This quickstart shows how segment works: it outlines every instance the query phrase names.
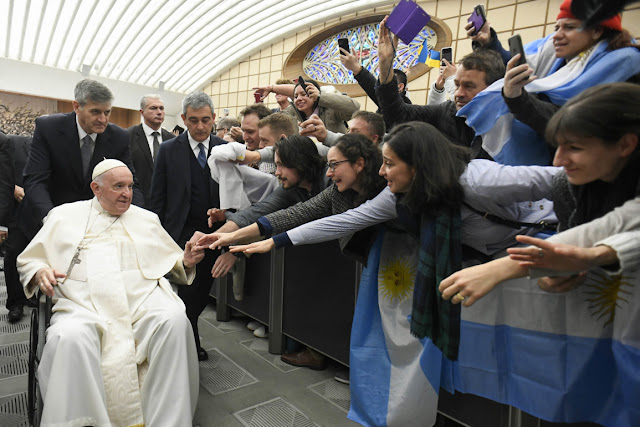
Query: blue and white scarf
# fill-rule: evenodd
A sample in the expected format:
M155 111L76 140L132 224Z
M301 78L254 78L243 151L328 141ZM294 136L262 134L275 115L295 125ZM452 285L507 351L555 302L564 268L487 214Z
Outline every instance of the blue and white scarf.
M562 105L569 99L587 88L603 83L624 81L640 71L640 50L630 47L609 51L607 41L602 41L578 55L562 67L563 59L555 58L552 34L544 38L527 44L525 50L527 61L537 76L545 76L526 85L526 91L530 93L544 93L555 105ZM478 94L456 114L465 117L467 125L473 128L477 135L482 135L483 147L497 162L510 165L547 165L549 161L549 152L542 135L538 135L533 129L514 118L504 101L501 93L505 79L500 79Z

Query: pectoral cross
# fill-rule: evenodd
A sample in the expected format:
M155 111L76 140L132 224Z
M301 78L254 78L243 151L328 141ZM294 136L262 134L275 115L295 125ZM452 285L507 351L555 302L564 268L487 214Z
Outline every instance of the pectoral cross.
M61 284L64 283L71 273L76 264L82 263L79 257L80 255L80 251L83 249L82 246L78 246L76 251L73 257L65 274L65 276L61 283Z

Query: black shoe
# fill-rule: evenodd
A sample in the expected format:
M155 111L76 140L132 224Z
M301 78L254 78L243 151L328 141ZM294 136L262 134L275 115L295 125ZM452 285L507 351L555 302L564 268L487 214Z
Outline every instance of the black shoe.
M15 323L20 321L23 317L23 307L21 306L14 306L9 310L8 317L8 321L11 323Z
M206 351L202 348L199 348L197 352L199 361L204 361L208 360L208 355Z

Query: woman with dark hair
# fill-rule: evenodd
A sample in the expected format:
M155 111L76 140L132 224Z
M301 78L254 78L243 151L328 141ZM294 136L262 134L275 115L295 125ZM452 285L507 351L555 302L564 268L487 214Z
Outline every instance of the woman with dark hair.
M315 81L311 79L307 79L305 88L298 81L295 85L281 84L271 85L263 87L253 88L265 99L271 92L286 95L293 98L293 104L286 108L284 112L290 114L300 123L306 121L312 114L316 114L324 124L329 131L343 133L347 133L346 121L350 120L353 113L361 108L359 103L346 95L329 93L323 93L319 84Z
M326 174L334 183L312 199L262 217L255 223L231 233L214 233L198 241L199 246L223 247L233 243L253 240L261 236L269 237L310 221L346 211L376 196L385 187L385 181L378 173L379 166L382 162L382 156L378 147L365 136L353 133L341 136L335 145L329 149ZM261 243L269 249L275 245L272 238ZM343 250L351 236L340 239Z
M585 280L585 271L592 267L619 263L622 270L637 268L638 234L615 235L621 232L637 229L640 224L640 211L638 207L640 192L640 150L637 145L640 134L640 86L628 83L615 83L596 86L585 91L565 104L552 118L547 128L546 136L557 148L553 164L565 168L552 179L552 190L547 197L554 201L554 208L559 220L559 231L565 231L548 239L517 238L522 242L533 244L538 247L508 249L512 256L463 270L444 280L440 286L445 299L459 294L465 306L469 306L492 290L497 285L505 280L529 275L529 268L551 268L573 272L571 277L548 277L539 281L539 285L546 290L555 292L568 291ZM549 271L543 273L533 270L536 277L555 274Z
M364 425L414 425L418 418L423 425L432 425L435 420L438 384L426 380L422 362L434 368L443 362L442 354L451 359L457 358L460 318L459 307L443 300L436 289L441 278L458 269L462 260L462 243L486 256L512 244L514 235L528 231L519 225L515 227L493 223L471 209L514 221L521 220L530 223L556 219L545 202L536 202L535 206L513 204L514 200L532 200L539 192L549 190L535 185L532 181L547 181L558 169L545 167L512 167L485 160L470 160L468 150L453 144L431 125L421 122L410 122L396 126L389 134L383 147L383 162L378 173L387 180L387 188L374 198L349 211L311 222L274 237L276 247L320 242L342 237L375 224L391 221L381 227L362 274L352 326L350 345L350 385L351 407L348 417ZM257 242L247 246L232 247L232 251L263 252L272 247L270 243ZM389 395L388 401L380 398Z
M517 202L542 199L539 195L550 190L550 186L539 186L536 182L548 182L559 169L546 167L511 167L484 160L469 161L469 150L452 144L431 125L420 122L410 122L396 126L388 135L383 148L383 162L378 173L387 180L387 188L372 200L342 214L314 221L273 237L274 242L257 242L250 245L233 247L232 251L259 253L288 245L316 243L341 237L375 224L396 219L403 229L420 240L419 248L422 265L431 265L438 272L432 277L426 277L424 272L418 272L411 331L419 337L429 336L449 357L454 358L457 350L455 341L447 344L449 331L447 324L424 325L421 319L425 314L424 303L441 305L441 310L449 311L449 304L442 304L436 292L436 284L447 275L459 270L461 259L461 242L486 255L490 255L513 244L515 235L530 232L523 224L532 225L556 219L546 202L542 201L533 206ZM483 217L489 216L502 218L502 223L491 222ZM436 246L431 243L434 239L441 239ZM442 261L443 265L436 265L436 259Z
M545 128L554 113L571 98L588 88L601 83L626 81L637 78L640 68L640 51L628 31L621 26L621 15L616 15L601 22L593 28L583 28L583 22L575 17L571 11L572 0L566 0L561 4L554 33L542 39L532 42L525 46L526 64L518 65L521 56L514 57L508 62L504 80L497 82L460 111L459 115L467 117L468 122L483 138L483 147L498 161L511 164L547 164L553 157L552 149L544 142ZM502 151L503 146L508 143L517 144L514 148ZM495 112L487 115L487 105Z

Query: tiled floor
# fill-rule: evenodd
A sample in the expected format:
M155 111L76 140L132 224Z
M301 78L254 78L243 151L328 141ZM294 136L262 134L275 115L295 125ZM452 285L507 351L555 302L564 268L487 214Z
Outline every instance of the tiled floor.
M349 387L332 379L338 365L330 365L326 371L315 371L290 366L280 361L279 357L267 352L267 340L255 337L245 326L248 320L234 317L230 322L216 322L214 308L210 305L201 317L199 326L202 344L209 354L209 360L200 364L200 396L193 424L202 427L214 427L353 426L359 425L346 418L349 405ZM4 274L0 272L0 427L18 427L27 426L26 413L27 364L28 359L29 309L25 309L25 316L21 322L12 325L7 322L6 297Z

